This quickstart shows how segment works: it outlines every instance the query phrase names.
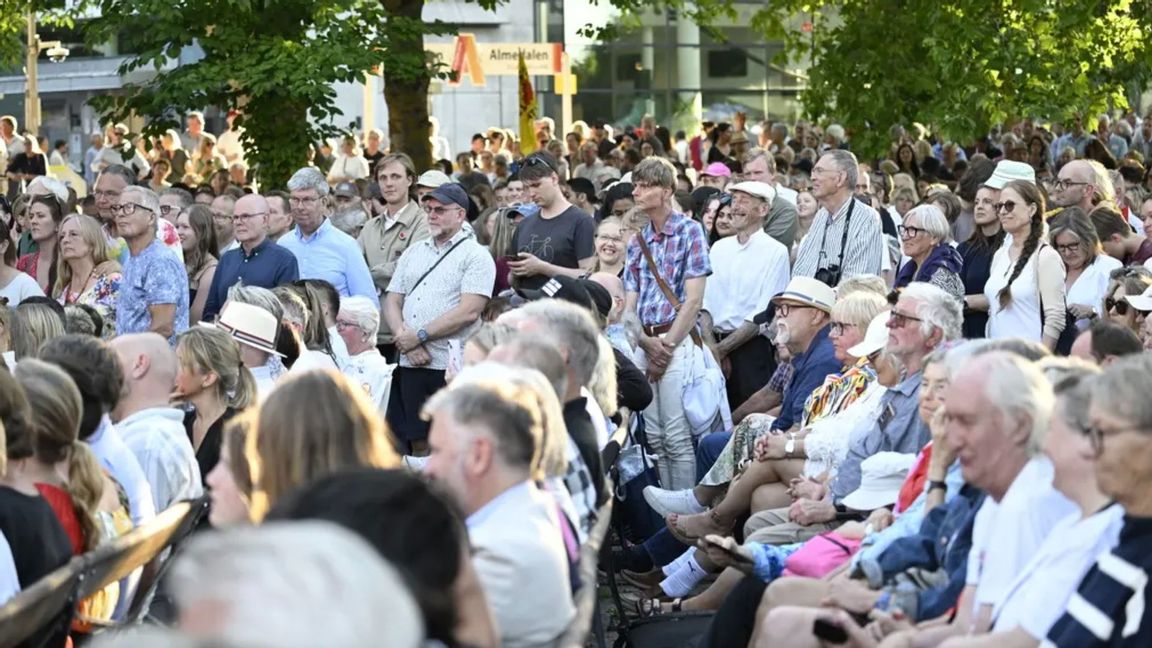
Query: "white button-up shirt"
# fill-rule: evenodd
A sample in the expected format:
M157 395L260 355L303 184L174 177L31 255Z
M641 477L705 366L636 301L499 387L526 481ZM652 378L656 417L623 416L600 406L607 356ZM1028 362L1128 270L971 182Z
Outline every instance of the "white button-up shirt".
M747 318L766 309L772 297L784 291L790 279L789 253L786 247L759 229L742 245L735 235L717 241L709 252L713 271L705 288L703 306L712 316L714 330L726 333L734 332Z

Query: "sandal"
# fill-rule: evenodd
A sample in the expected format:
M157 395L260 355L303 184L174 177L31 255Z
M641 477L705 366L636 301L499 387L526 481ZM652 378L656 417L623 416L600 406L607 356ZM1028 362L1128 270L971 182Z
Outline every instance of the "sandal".
M664 602L657 598L640 599L637 603L637 611L640 618L646 618L658 616L669 613L677 613L681 611L683 600L680 598L676 598L669 602L668 610L664 610Z

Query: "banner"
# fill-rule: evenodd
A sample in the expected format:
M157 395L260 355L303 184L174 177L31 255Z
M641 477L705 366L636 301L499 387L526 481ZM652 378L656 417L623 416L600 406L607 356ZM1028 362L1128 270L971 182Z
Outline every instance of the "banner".
M478 43L474 34L461 33L451 43L431 43L425 45L425 50L433 55L435 59L447 66L448 70L456 73L456 80L446 82L451 86L456 86L466 78L475 86L484 87L487 76L506 76L519 75L521 59L531 75L553 76L561 73L563 47L561 43Z
M535 122L538 116L535 95L529 75L523 51L520 51L518 64L519 72L519 114L520 126L519 130L520 142L520 151L523 156L535 151L537 143L536 139Z

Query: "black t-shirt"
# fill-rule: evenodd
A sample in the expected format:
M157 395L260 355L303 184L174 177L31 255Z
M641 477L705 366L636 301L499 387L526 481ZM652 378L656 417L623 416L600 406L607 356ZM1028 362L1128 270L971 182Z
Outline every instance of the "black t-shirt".
M26 495L6 486L0 486L0 529L10 546L21 588L26 589L51 572L66 564L72 557L71 542L52 509L43 497Z
M223 414L210 426L200 446L196 451L196 458L200 469L203 485L207 488L207 479L209 474L219 462L223 437L223 426L238 413L233 408L227 408ZM189 441L193 443L193 431L198 413L194 410L186 412L184 419L184 425Z
M385 153L379 149L375 154L370 154L365 151L363 156L369 164L370 169L369 178L373 181L376 177L376 168L380 160L385 157Z
M579 260L594 256L595 221L587 214L573 205L555 217L546 219L537 214L526 218L517 226L513 240L513 249L519 252L527 252L548 263L561 267L575 269L579 267ZM520 279L519 288L533 290L541 288L551 278L545 275L534 275Z
M576 445L594 481L597 501L597 507L604 502L604 474L596 436L596 430L586 409L587 398L580 397L565 404L563 410L563 416L567 431L570 437Z

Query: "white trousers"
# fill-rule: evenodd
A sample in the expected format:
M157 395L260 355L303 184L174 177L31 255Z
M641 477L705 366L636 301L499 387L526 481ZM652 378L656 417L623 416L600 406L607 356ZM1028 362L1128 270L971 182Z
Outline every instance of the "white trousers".
M653 451L658 457L657 465L660 475L662 488L671 490L690 489L696 484L695 453L691 436L691 428L685 415L683 403L683 392L686 375L691 360L694 344L689 335L674 351L669 366L660 380L651 384L653 392L653 401L643 412L646 434Z

